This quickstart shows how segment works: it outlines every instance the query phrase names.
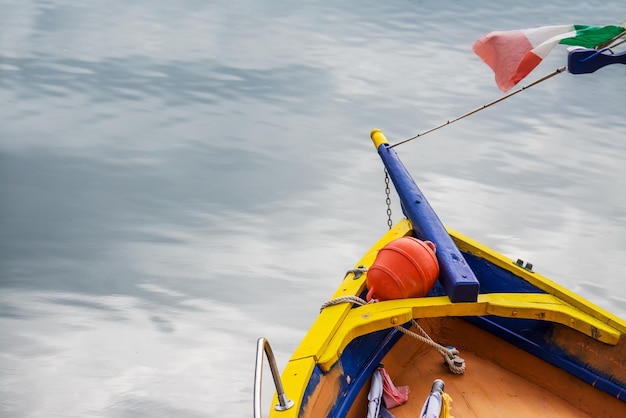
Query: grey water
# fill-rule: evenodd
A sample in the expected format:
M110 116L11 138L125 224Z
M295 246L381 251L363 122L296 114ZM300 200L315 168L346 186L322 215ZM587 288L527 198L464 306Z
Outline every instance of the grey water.
M200 417L251 416L256 338L269 338L281 368L345 273L387 228L383 170L369 138L370 129L381 128L392 142L407 138L500 97L491 70L470 51L472 42L486 32L558 24L622 24L626 19L626 4L621 0L559 1L361 1L357 2L219 1L0 1L0 417ZM535 270L622 318L626 318L626 117L626 74L623 66L611 66L587 76L558 75L497 105L396 149L445 224L513 258L532 262ZM565 64L566 50L559 46L521 86ZM402 217L396 198L392 196L394 222ZM264 386L265 408L272 388Z

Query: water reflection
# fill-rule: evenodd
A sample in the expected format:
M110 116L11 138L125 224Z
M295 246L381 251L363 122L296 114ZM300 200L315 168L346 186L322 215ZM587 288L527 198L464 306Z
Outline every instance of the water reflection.
M238 338L253 339L254 320L235 307L227 305L188 302L188 309L159 307L159 315L151 314L152 309L144 300L126 296L91 297L79 294L9 291L2 296L9 300L20 300L22 316L20 321L3 320L3 379L12 379L16 384L3 389L5 400L19 399L32 401L27 406L21 402L3 402L3 412L10 416L34 415L41 416L60 414L67 416L89 415L124 416L144 415L164 416L177 410L185 416L195 416L206 412L207 405L212 405L211 410L227 414L242 395L239 390L221 394L214 390L237 374L245 374L247 365L239 364L238 358L247 358L247 350L236 343L230 327L237 323ZM35 377L37 384L31 384L28 393L23 393L19 382L29 382ZM219 364L232 364L227 370Z
M586 2L573 9L564 0L549 4L429 2L336 4L269 2L89 3L14 2L0 14L0 94L7 106L0 107L0 307L2 382L0 416L150 416L249 415L255 339L268 336L281 366L345 272L386 228L382 170L367 135L370 128L381 127L392 140L410 136L499 97L490 73L471 53L469 43L486 30L554 23L606 21L605 11L622 9L620 2ZM624 220L626 215L624 154L623 73L606 68L598 77L563 76L399 150L446 224L507 254L533 261L536 269L624 317L626 304L619 268L626 264ZM556 55L539 68L547 73L562 64Z

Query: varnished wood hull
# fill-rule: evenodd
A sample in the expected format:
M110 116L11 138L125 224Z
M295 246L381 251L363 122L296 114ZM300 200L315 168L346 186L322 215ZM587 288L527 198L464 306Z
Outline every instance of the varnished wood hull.
M462 375L451 374L437 352L407 336L403 336L383 359L382 363L398 385L408 385L411 390L408 403L391 410L395 418L416 417L435 379L443 379L446 385L445 390L453 398L452 415L458 417L577 417L587 416L602 417L623 417L626 407L624 402L602 391L596 390L567 372L530 354L512 344L506 342L460 318L439 318L420 321L420 325L425 328L434 339L443 343L453 342L460 351L467 364L467 371ZM355 418L365 416L368 384L361 392L347 416ZM624 353L623 347L617 347L614 351Z

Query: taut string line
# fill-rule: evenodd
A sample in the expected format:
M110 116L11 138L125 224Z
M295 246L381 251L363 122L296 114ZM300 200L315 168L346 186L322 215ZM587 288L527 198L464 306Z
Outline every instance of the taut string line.
M506 95L500 98L486 104L460 116L450 120L442 124L392 145L388 148L392 148L418 138L446 126L472 115L489 107L507 99L514 95L519 93L540 83L556 75L566 71L566 65L559 68L541 78Z

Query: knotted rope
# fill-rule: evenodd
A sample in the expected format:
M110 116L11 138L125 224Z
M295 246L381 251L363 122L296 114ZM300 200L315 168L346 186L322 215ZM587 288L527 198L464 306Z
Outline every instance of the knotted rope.
M459 352L456 348L443 346L434 341L418 323L415 319L411 319L411 324L416 327L421 335L414 332L401 326L395 326L396 329L409 336L430 346L440 353L447 364L451 372L455 374L463 374L466 368L464 360L458 356ZM344 296L338 298L332 299L324 303L321 308L320 313L325 307L346 303L352 303L361 306L377 302L377 300L373 299L369 302L366 301L356 296Z
M396 329L430 346L440 353L447 364L451 372L455 374L463 374L465 370L465 360L458 356L459 352L455 347L444 347L433 340L417 322L414 318L411 322L418 330L423 335L419 335L403 327L396 326Z

